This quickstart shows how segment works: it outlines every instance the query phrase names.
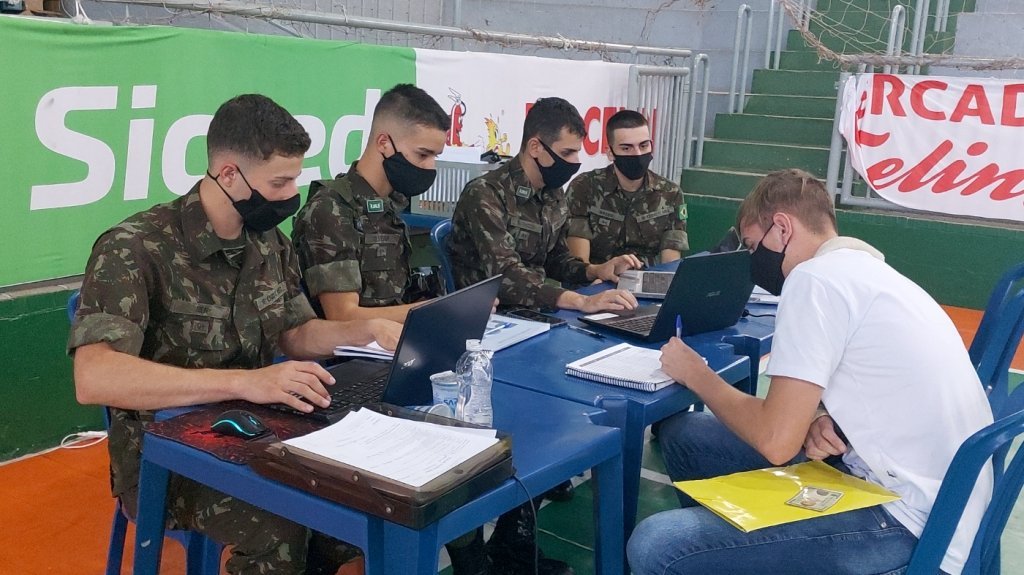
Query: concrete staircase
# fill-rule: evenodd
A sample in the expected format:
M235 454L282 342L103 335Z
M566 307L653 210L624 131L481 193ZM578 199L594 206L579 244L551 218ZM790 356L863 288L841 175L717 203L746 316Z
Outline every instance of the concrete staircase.
M952 52L956 55L991 58L1002 58L1019 57L1023 55L1021 41L1024 36L1024 0L977 0L976 12L961 15L956 25L956 37ZM992 77L1007 79L1024 79L1024 69L992 70L961 70L953 68L936 68L931 69L934 75Z
M786 48L779 57L779 70L762 69L754 71L749 95L742 114L718 114L715 121L713 137L706 140L702 166L684 170L682 181L683 193L728 198L744 198L759 178L767 172L790 167L802 168L822 179L826 174L840 70L830 61L819 61L817 52L806 44L798 30L791 30L786 40ZM822 18L811 21L810 31L826 46L840 53L884 52L888 26L887 16L898 2L892 0L818 0L817 9ZM953 33L933 33L929 24L925 51L934 52L948 49L953 44ZM951 11L963 10L965 4L973 4L973 0L952 0ZM830 31L840 28L861 31L856 35L837 35ZM820 25L821 21L829 22L830 30ZM950 30L954 29L956 22L951 19ZM913 22L912 9L907 20Z

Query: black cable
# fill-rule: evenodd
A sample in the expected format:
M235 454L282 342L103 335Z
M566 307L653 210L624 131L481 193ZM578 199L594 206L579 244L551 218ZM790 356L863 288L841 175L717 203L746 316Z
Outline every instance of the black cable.
M514 475L512 477L519 485L527 496L533 521L533 535L534 569L534 575L539 575L539 554L538 531L538 518L536 509L533 498L526 486L518 476Z
M742 314L742 317L774 317L777 315L772 313L760 314L754 314L749 311L745 309Z

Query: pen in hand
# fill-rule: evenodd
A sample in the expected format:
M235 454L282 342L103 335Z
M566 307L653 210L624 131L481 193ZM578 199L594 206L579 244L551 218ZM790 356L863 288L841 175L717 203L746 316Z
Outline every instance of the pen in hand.
M576 326L571 324L567 324L568 328L574 331L582 333L601 340L605 339L604 335L591 330Z
M675 337L681 339L682 329L682 323L681 316L677 314L675 325Z

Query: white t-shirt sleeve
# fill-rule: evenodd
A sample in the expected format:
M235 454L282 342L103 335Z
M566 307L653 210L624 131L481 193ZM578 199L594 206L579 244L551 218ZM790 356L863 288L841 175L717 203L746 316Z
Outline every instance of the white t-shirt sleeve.
M783 294L777 311L776 326L767 373L770 376L780 376L798 379L826 388L841 359L846 347L851 321L851 312L848 303L834 287L812 274L795 269L786 280Z

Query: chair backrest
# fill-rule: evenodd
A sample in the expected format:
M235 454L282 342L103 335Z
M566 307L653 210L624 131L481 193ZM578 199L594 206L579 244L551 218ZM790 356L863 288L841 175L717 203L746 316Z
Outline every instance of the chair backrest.
M939 572L939 567L981 471L995 453L1007 450L1015 438L1024 433L1024 410L1009 414L971 436L958 449L943 481L925 527L909 563L906 575L933 575ZM963 571L964 575L971 574L996 575L999 569L999 542L1003 530L1024 483L1024 450L1018 450L995 480L992 498L986 510Z
M81 295L80 290L74 290L69 297L67 305L67 312L69 324L73 323L79 304Z
M972 359L975 363L979 378L987 393L995 418L1024 409L1024 386L1019 386L1011 392L1009 385L1009 368L1024 334L1024 288L1002 298L997 313L991 314L986 309L985 318L992 316L985 329L983 336L985 341L979 344Z
M448 238L451 232L452 224L451 219L446 219L435 224L431 230L430 235L431 241L437 257L441 264L441 271L445 283L446 293L451 293L456 290L448 248Z
M991 337L991 330L1002 314L1002 310L1008 299L1018 292L1016 288L1024 287L1024 263L1020 263L1008 269L997 282L991 293L982 318L974 338L969 348L969 356L976 367L978 366L983 352Z

